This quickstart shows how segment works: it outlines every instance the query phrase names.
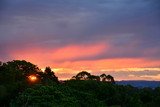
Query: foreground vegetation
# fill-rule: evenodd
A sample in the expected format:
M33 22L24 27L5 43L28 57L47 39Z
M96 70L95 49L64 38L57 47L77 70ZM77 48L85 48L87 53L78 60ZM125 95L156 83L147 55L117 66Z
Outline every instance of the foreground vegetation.
M43 72L35 65L29 62L15 60L17 61L13 61L5 63L0 63L0 103L1 107L5 106L16 107L160 107L160 86L154 89L148 88L139 89L128 85L127 86L123 86L115 84L114 79L111 75L107 75L103 74L99 76L95 76L85 71L79 73L75 76L71 78L71 80L59 82L57 77L55 76L54 72L51 71L50 67L46 67L45 72Z

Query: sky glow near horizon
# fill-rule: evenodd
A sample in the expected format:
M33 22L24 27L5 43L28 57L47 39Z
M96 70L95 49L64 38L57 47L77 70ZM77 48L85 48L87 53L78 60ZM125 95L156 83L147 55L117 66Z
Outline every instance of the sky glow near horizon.
M160 0L37 0L0 0L0 61L4 62L16 59L29 61L43 69L47 66L51 66L60 79L66 79L70 78L77 73L83 70L90 72L96 75L99 75L103 73L110 74L114 76L116 80L160 80Z

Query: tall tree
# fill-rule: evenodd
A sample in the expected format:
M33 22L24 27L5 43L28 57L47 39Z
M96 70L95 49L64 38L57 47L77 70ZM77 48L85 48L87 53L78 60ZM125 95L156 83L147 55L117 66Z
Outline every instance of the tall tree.
M106 78L108 81L109 82L113 83L114 85L115 81L114 79L111 75L107 75Z
M90 80L93 80L100 81L100 77L99 76L91 75L87 78Z
M106 74L102 74L100 75L101 81L106 81Z
M19 92L24 90L25 89L29 86L30 86L29 81L30 83L28 76L29 78L29 76L34 74L35 76L39 71L40 73L40 69L35 65L29 62L22 60L23 61L19 60L12 60L14 61L10 61L6 63L2 63L0 67L0 89L1 87L0 92L2 89L2 93L4 93L2 97L1 98L2 100L0 101L0 105L3 107L3 103L4 105L5 103L4 107L5 106L7 105L5 104L9 104L10 99L15 97Z
M75 77L76 77L76 80L88 80L88 78L91 74L86 71L81 71L83 72L79 72Z
M101 81L105 82L104 81L110 82L114 84L115 82L114 78L110 75L102 74L100 75Z
M44 72L42 76L43 77L43 81L42 79L43 83L48 84L53 83L51 82L55 82L58 83L59 81L58 82L58 77L56 77L54 72L52 71L50 67L46 67Z
M23 82L21 81L25 82L27 82L25 81L29 78L27 77L33 74L38 74L36 73L42 71L35 65L29 62L22 60L12 60L14 61L10 61L6 63L2 63L4 64L2 65L0 71L1 69L0 74L4 76L1 78L0 79L3 79L0 81L4 81L1 83L10 83Z

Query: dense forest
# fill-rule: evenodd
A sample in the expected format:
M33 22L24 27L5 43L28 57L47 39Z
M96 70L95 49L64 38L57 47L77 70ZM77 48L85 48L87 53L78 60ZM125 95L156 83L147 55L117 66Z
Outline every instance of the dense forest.
M99 76L90 74L86 71L83 71L74 76L69 80L63 81L59 81L57 77L50 67L46 67L45 71L43 72L35 65L29 62L22 60L23 61L18 60L15 60L4 63L0 62L0 106L3 107L160 107L160 87L155 88L153 89L148 87L144 88L138 88L128 85L125 86L121 85L117 85L114 79L111 75L102 74Z

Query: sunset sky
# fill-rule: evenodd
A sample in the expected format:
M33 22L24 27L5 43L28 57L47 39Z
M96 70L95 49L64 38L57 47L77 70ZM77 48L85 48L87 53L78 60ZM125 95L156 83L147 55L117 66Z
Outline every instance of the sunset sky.
M117 80L160 80L160 0L0 0L0 61L5 62L16 59L29 61L36 65L42 69L48 66L52 67L59 79L66 79L70 78L77 73L83 70L85 70L93 74L98 75L104 73L112 75Z

